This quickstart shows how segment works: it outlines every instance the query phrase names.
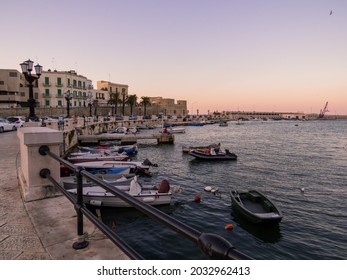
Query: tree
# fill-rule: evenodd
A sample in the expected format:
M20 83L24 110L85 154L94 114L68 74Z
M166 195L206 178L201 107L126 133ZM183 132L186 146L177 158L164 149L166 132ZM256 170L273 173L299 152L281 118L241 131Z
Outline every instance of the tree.
M139 98L135 95L129 95L127 98L126 103L129 104L130 108L130 115L134 114L133 113L133 109L135 105L136 107L137 103L137 98Z
M114 111L113 115L116 114L117 116L117 108L119 103L121 103L120 95L116 89L116 92L110 94L110 98L108 102L106 103L110 105L115 105L115 113Z
M142 101L138 104L142 106L143 106L144 110L144 116L146 116L146 110L147 106L150 106L151 105L150 100L150 98L146 96L141 97Z

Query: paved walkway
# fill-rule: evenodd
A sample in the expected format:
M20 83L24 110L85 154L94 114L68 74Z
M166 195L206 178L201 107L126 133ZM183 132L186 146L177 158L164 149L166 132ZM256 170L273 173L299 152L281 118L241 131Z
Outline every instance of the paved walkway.
M120 260L129 259L123 252L90 223L88 219L84 218L85 223L84 230L88 236L89 246L81 250L76 250L72 248L72 244L76 241L77 230L76 219L76 213L71 203L63 196L49 198L37 201L24 203L21 197L17 175L17 169L20 164L19 145L19 141L16 132L6 132L0 134L0 245L0 260L38 260L43 259L64 260Z

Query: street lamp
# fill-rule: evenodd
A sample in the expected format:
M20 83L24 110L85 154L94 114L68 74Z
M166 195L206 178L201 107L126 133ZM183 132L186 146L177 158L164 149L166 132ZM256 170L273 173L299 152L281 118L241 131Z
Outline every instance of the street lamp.
M125 89L122 89L122 98L123 96L122 103L122 107L123 115L124 117L125 109L125 97L126 93Z
M70 118L70 100L72 99L72 95L70 91L69 90L64 94L65 96L65 98L67 102L67 114L66 118Z
M93 102L92 98L92 94L89 90L88 95L88 99L89 113L90 118L92 115L92 108Z
M42 66L38 64L34 66L36 74L37 75L33 75L32 72L33 68L33 64L34 62L29 59L29 60L26 61L20 64L22 69L22 72L26 80L29 84L28 86L29 88L29 97L28 101L29 107L29 115L27 119L31 120L32 121L38 121L38 117L35 115L35 111L36 101L33 96L33 82L37 80L38 80L42 73Z

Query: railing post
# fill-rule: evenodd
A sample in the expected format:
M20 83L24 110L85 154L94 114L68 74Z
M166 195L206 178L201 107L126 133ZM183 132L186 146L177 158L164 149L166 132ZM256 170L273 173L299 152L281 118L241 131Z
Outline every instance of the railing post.
M74 243L73 246L74 249L81 249L86 248L89 244L89 242L85 240L83 225L83 214L81 210L83 206L83 178L80 172L84 168L79 168L78 172L76 172L77 184L77 202L75 206L75 208L77 215L77 242Z

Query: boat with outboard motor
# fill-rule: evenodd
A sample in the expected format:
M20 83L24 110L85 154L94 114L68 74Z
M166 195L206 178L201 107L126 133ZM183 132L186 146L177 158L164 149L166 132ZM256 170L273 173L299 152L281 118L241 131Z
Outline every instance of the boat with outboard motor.
M121 186L112 186L112 190L116 191L122 191L131 196L141 201L150 205L159 205L170 204L172 195L169 182L164 179L159 184L153 185L142 185L137 179L136 175L129 185ZM83 193L83 199L84 203L95 206L116 207L131 207L133 206L123 200L119 197L99 186L93 186L91 187L83 187L82 191ZM76 196L77 194L77 189L69 189L67 191Z
M219 149L215 149L211 148L208 152L199 150L193 150L189 152L189 154L197 159L203 160L218 161L235 160L237 159L237 155L235 153L231 153L228 149L225 149L225 152L220 151Z
M182 152L184 153L188 153L193 150L198 150L204 152L209 152L211 148L216 149L220 149L221 144L220 143L216 144L214 143L209 145L203 146L182 146Z

